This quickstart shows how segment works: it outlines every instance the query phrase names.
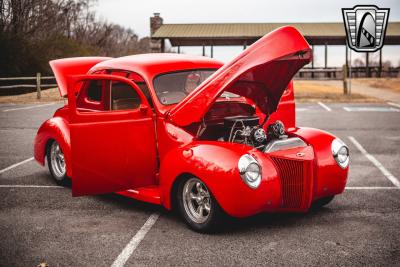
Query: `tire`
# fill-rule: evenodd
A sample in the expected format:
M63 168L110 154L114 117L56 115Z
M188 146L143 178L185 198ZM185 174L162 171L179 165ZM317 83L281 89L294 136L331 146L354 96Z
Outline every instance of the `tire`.
M62 150L60 145L55 140L51 142L47 151L47 160L48 166L50 173L55 181L58 185L68 185L69 178L68 177L66 171L66 164L64 158L64 154Z
M321 209L323 207L331 202L334 198L334 196L327 196L329 197L324 197L317 200L312 204L312 209L315 210Z
M201 180L196 177L191 177L181 181L178 186L177 194L176 198L179 211L188 226L196 232L205 233L211 233L217 231L225 218L225 214L205 184Z

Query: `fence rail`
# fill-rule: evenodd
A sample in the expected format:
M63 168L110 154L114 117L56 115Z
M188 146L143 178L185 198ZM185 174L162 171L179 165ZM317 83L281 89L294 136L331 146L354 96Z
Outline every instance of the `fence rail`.
M349 76L351 71L351 76L355 78L362 77L399 77L400 73L400 67L381 68L377 67L368 67L366 70L366 67L352 67L351 70L345 68L345 66L342 68L338 67L328 68L303 68L296 74L296 78L305 79L315 79L313 78L322 79L340 79L345 81ZM48 83L42 84L42 81L54 80L56 78L53 76L41 76L41 73L37 73L36 77L0 77L0 82L35 81L35 84L20 84L0 85L0 95L2 95L1 89L28 88L36 88L37 95L37 99L41 99L41 89L46 88L57 87L57 84L53 83ZM347 90L345 84L344 82L344 90Z
M0 82L3 81L17 82L20 81L35 81L35 84L20 84L4 85L0 85L0 89L4 89L25 88L36 88L37 95L37 99L41 99L41 90L42 88L46 88L57 87L57 84L52 83L42 84L42 81L54 80L56 78L53 76L41 76L41 73L36 73L38 74L34 77L0 77Z
M338 67L324 68L303 68L296 74L296 78L307 79L336 79L340 80L345 76L349 77L351 71L351 77L356 78L381 77L399 77L400 73L400 67L392 67L380 68L375 66L371 66L367 67L361 66L363 67L353 67L347 69L346 75L344 75L343 68Z
M22 80L35 80L37 79L36 75L35 77L0 77L0 81L6 81L11 80L9 81ZM55 79L55 77L53 76L41 76L40 78L43 80Z

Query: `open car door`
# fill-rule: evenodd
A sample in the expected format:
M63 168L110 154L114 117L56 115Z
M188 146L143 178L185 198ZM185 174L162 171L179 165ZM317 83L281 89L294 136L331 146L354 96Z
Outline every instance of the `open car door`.
M68 84L68 98L70 114L70 130L72 161L72 190L73 196L108 193L120 191L155 184L156 160L156 141L152 110L140 89L134 82L120 76L104 75L85 75L72 77Z

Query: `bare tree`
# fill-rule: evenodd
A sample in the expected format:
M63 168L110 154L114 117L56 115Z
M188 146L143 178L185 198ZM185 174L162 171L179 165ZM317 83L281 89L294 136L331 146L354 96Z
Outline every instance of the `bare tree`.
M0 48L5 53L14 54L18 52L22 61L26 58L39 62L31 67L47 68L47 61L56 57L94 55L119 56L123 55L141 53L150 51L148 38L139 39L133 31L112 23L98 19L92 7L96 4L96 0L0 0ZM0 57L0 70L5 66L15 65L15 72L24 72L21 67L27 62L18 62L18 58L4 56L4 58Z

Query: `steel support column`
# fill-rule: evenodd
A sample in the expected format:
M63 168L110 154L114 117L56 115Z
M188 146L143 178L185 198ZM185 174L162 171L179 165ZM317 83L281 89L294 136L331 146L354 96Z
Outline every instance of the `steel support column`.
M346 40L345 51L345 58L346 70L350 69L349 68L348 55L348 47L347 42ZM351 62L350 63L351 65Z
M314 45L312 45L312 54L311 69L312 67L311 77L314 78L314 71L313 73L314 65Z
M366 77L371 77L370 73L369 64L369 54L370 53L366 52Z
M162 39L160 40L161 44L161 49L160 47L161 53L163 53L165 52L165 39Z
M205 56L205 46L203 43L202 50L202 55Z
M380 78L382 74L382 47L379 51L379 72L378 74Z
M213 58L213 46L212 44L210 48L211 50L211 58Z

